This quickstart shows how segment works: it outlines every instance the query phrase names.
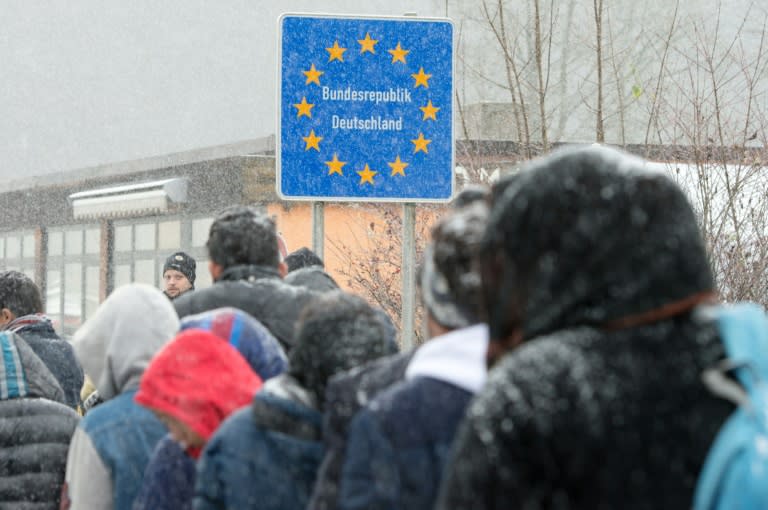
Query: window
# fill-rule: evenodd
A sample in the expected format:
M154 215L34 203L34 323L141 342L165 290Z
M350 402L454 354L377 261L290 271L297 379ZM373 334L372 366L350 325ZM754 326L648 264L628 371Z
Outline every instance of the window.
M168 256L177 251L183 251L195 258L197 263L195 287L200 288L210 285L210 278L207 267L207 253L205 247L209 229L213 219L209 217L185 219L163 217L154 219L126 220L115 223L114 286L118 287L131 282L142 282L162 289L162 268Z
M51 319L57 331L66 336L72 335L86 318L91 316L99 302L100 228L96 225L73 225L48 229L48 238L45 305L45 312Z
M17 231L11 232L0 233L0 267L5 270L17 270L22 272L34 278L35 257L36 246L34 233L30 231Z

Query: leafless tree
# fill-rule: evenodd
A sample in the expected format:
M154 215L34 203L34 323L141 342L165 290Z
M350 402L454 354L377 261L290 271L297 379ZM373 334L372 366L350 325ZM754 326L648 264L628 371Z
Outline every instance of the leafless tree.
M732 33L724 31L720 5L709 17L691 20L686 32L689 36L677 45L669 34L663 41L659 73L650 84L654 93L649 102L646 140L658 140L662 149L659 159L678 162L671 165L675 177L689 193L698 212L700 225L708 247L722 298L727 301L749 300L768 305L768 245L765 237L768 215L766 156L766 102L768 98L768 61L766 53L766 29L768 14L759 12L753 3ZM670 26L670 32L678 26L676 10Z
M377 205L375 209L378 220L349 226L349 234L340 239L329 239L330 250L342 261L342 267L337 272L351 290L361 295L374 305L378 306L388 314L399 332L402 318L402 300L401 295L402 217L400 208L393 205ZM434 206L424 206L419 208L422 214L416 214L416 260L420 261L426 243L430 237L431 224L439 217L440 209ZM423 310L417 299L414 337L416 346L424 341L422 324L423 318ZM359 232L365 232L362 238Z

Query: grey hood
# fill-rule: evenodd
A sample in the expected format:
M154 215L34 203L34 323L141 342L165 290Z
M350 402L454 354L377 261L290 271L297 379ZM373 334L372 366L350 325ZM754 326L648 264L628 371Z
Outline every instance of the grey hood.
M150 360L159 349L176 335L179 329L179 319L171 302L156 288L143 284L131 284L116 289L99 307L93 317L86 321L74 335L73 346L86 374L92 378L101 397L108 400L133 387L137 387L140 379Z

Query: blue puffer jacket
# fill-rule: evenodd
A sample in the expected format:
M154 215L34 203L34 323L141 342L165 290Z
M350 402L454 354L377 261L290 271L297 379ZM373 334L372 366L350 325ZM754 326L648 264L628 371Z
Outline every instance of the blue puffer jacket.
M199 461L193 508L197 510L220 509L243 510L247 508L258 508L262 510L300 510L306 507L323 453L321 438L321 415L314 407L308 394L289 376L284 375L269 381L256 396L253 405L234 413L220 427L206 446Z

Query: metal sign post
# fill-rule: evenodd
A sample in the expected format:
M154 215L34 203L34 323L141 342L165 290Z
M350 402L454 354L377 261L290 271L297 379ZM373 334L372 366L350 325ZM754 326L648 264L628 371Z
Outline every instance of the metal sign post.
M312 250L322 259L324 259L324 202L313 202L312 207Z
M403 219L402 261L401 274L402 272L401 311L401 340L403 350L410 350L414 345L416 280L415 260L416 256L415 237L415 204L403 204Z

